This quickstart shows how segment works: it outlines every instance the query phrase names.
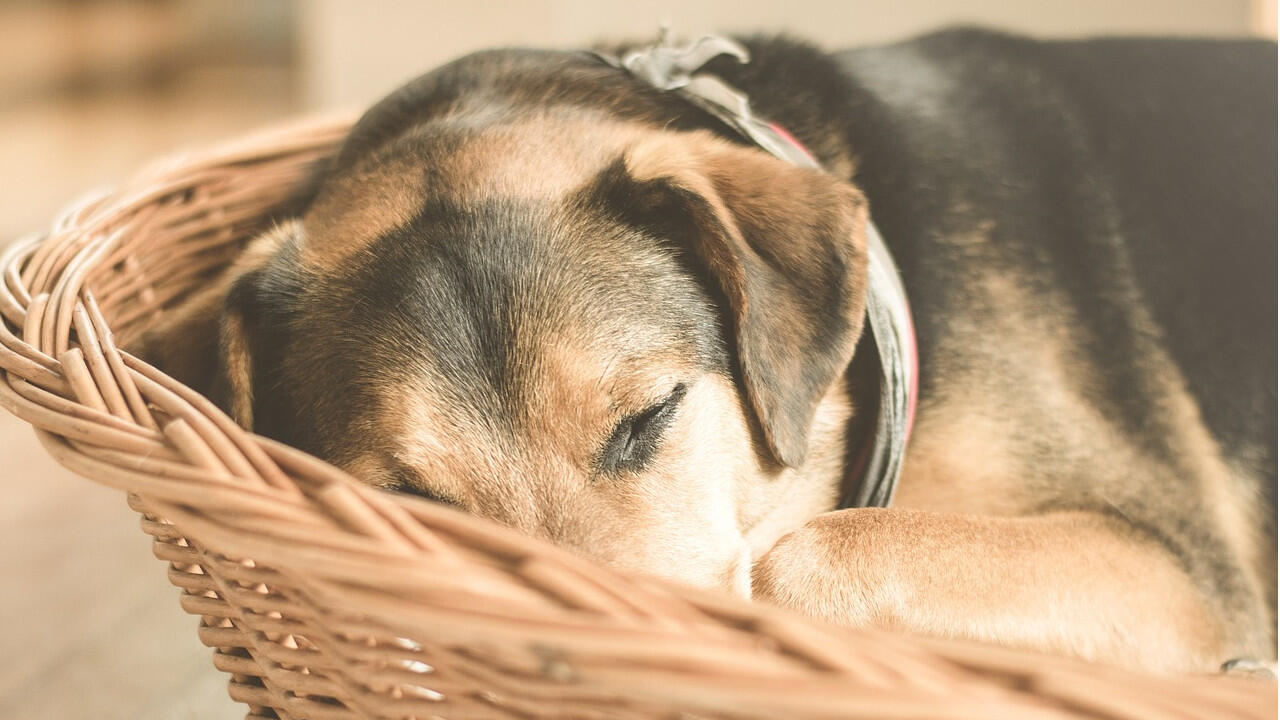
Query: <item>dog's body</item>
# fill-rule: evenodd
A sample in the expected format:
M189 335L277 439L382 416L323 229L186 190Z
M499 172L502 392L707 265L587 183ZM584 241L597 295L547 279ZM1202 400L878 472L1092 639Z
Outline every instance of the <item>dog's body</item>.
M221 348L155 345L151 357L221 399L243 423L333 460L371 482L444 500L621 565L739 590L839 622L981 638L1157 669L1214 669L1231 658L1275 658L1276 320L1275 46L1271 43L1143 40L1042 43L977 31L956 31L828 57L791 42L750 40L751 64L716 60L707 66L807 145L832 174L795 170L743 143L711 116L583 54L505 50L471 56L418 79L371 110L353 132L304 217L262 238L211 298L228 295L226 306L195 303L165 330L221 335ZM889 510L835 507L878 389L862 335L866 206L902 269L917 329L921 379L918 415L895 502Z

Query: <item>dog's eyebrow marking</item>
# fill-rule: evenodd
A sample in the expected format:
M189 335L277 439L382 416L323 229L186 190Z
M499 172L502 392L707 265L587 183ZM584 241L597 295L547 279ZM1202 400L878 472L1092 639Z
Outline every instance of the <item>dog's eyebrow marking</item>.
M605 364L603 369L596 383L596 389L601 389L605 387L606 382L610 376L622 353L614 353Z
M370 243L411 221L425 193L425 178L412 155L386 152L375 159L328 180L302 222L306 237L300 258L302 265L331 273Z

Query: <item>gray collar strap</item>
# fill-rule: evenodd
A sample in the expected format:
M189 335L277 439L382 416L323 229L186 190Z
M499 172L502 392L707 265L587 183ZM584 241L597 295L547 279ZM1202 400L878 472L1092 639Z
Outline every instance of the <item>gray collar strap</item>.
M888 507L899 477L913 423L918 387L918 363L915 334L905 290L891 254L873 223L867 223L868 274L867 323L876 347L881 370L879 407L874 438L858 453L840 507ZM803 145L780 126L753 115L747 97L715 75L699 71L712 59L726 54L741 63L750 62L749 52L741 44L721 36L706 36L687 46L676 47L665 28L657 44L629 52L621 58L595 53L598 58L662 90L671 91L704 110L764 150L793 165L822 171L822 167Z

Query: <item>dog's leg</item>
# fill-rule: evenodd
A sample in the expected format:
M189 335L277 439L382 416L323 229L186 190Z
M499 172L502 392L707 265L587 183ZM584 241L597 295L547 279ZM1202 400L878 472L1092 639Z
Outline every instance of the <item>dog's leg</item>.
M952 637L963 637L1074 655L1093 660L1163 671L1216 671L1229 659L1258 652L1231 638L1193 582L1163 546L1116 519L1084 511L1015 518L970 516L892 509L855 509L826 513L780 541L753 569L753 590L758 598L841 624L874 626Z

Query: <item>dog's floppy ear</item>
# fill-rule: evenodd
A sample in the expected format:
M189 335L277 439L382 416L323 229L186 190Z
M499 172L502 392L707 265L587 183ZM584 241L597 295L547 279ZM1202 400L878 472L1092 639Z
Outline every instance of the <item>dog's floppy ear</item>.
M697 132L647 141L629 150L623 161L633 189L626 201L642 212L675 205L692 221L691 250L723 293L728 307L732 337L747 398L775 460L793 468L802 464L807 450L809 428L819 402L850 363L864 321L866 282L865 230L868 214L864 196L850 184L820 171L798 168L757 149L739 147Z
M256 296L262 270L287 245L296 246L302 226L296 220L278 226L251 241L233 264L219 278L190 298L143 337L136 346L137 353L167 374L212 399L246 429L253 430L253 361L251 324L255 321Z

